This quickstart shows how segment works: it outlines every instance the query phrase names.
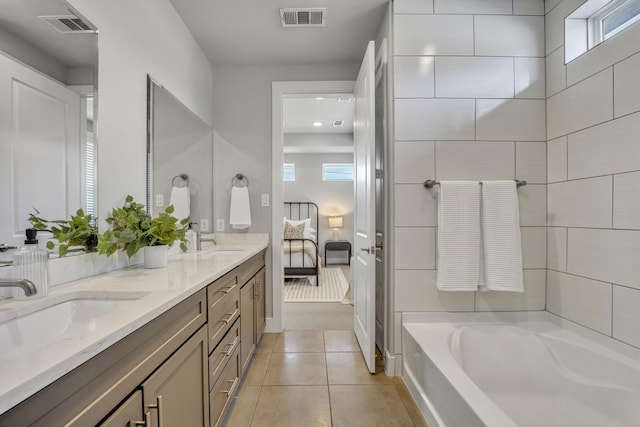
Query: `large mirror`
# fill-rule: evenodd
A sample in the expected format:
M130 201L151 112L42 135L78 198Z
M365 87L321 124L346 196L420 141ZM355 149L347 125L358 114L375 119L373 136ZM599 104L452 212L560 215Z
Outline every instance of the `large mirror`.
M97 102L98 52L97 28L63 0L0 0L0 245L20 246L24 238L24 230L29 227L28 217L36 208L44 218L52 220L67 219L80 208L95 215L96 203L96 181L95 170ZM7 250L0 255L4 258L11 255Z
M148 76L148 160L147 203L148 209L154 216L165 210L172 203L175 209L174 215L180 219L189 216L196 230L207 231L212 223L213 207L213 133L211 128L159 83Z

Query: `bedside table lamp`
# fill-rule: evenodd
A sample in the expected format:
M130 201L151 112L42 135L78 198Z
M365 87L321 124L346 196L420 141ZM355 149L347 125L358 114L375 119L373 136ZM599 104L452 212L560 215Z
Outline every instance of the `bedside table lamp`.
M331 216L333 217L329 217L329 227L333 229L334 231L334 240L337 240L336 235L337 237L338 230L343 227L343 217L341 216Z

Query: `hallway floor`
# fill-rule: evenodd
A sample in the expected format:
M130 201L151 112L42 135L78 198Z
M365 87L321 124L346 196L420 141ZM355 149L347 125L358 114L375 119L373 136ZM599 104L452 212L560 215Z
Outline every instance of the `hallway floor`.
M426 426L417 406L400 379L386 376L381 366L375 375L369 374L352 330L287 330L279 334L264 334L225 425L229 427L262 426L274 427L343 426L355 427L360 426Z

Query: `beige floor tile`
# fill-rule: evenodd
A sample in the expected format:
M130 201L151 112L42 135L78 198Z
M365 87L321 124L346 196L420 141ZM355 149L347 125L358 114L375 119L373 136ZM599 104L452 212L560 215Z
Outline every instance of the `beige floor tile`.
M225 424L226 427L247 427L251 425L251 422L260 392L261 387L244 384L235 400L233 405L230 410L230 414Z
M284 326L285 330L338 330L353 329L354 322L353 317L353 307L349 304L318 302L304 302L300 303L292 302L286 302L284 305Z
M360 351L356 336L353 330L324 330L325 350L327 352L355 352Z
M411 395L404 382L402 377L394 377L394 383L396 391L400 397L411 419L416 427L429 427L416 402Z
M374 375L370 374L367 368L363 357L360 352L341 352L337 353L326 353L328 378L329 384L391 384L394 378L386 376L382 367L377 368L377 373Z
M327 373L324 353L273 353L263 383L265 385L327 385Z
M327 386L263 386L260 394L251 426L256 427L292 427L331 426L331 413Z
M262 385L271 357L271 353L256 353L253 357L253 359L245 376L244 383L250 385Z
M371 427L375 426L386 427L395 427L414 426L393 384L386 385L329 385L333 427Z
M275 333L264 333L262 337L259 345L257 349L256 348L256 353L271 353L277 339L281 334Z
M324 342L323 331L285 331L283 334L279 335L274 346L273 352L324 352Z

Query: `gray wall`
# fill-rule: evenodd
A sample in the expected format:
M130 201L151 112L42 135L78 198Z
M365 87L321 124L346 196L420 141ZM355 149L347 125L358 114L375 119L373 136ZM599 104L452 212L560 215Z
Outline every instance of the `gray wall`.
M583 0L563 0L549 3L546 16L548 171L548 275L547 310L619 340L640 347L640 201L640 145L637 140L640 133L640 90L637 82L640 71L640 26L635 25L564 66L563 19L581 4Z
M214 218L225 218L226 232L235 232L228 227L229 200L232 177L239 172L244 174L251 180L249 189L252 215L252 225L246 232L271 232L271 207L260 207L260 194L270 194L272 173L271 166L271 82L276 81L351 80L356 78L359 66L358 62L328 64L297 64L250 66L234 66L214 67L213 85L214 89L214 129L216 134L214 140L214 181L215 185Z
M324 241L333 240L334 232L328 226L328 217L335 215L343 215L343 228L338 231L338 239L353 242L353 233L354 185L353 181L333 182L326 182L322 180L322 163L353 163L353 154L285 154L284 159L285 163L294 163L296 171L296 181L284 183L284 201L310 201L318 205L319 215L318 240L321 253L324 254Z

